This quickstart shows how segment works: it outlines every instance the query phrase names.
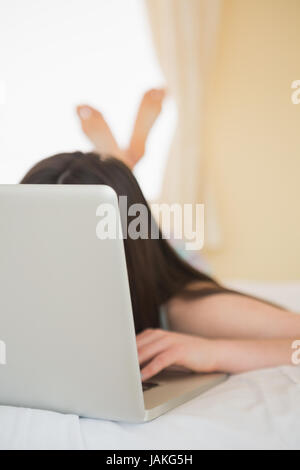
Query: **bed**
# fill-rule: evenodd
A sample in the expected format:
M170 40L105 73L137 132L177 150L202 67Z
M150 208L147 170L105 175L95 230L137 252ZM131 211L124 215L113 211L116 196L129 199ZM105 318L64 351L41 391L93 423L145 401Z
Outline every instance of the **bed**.
M140 425L117 423L101 420L80 419L76 416L43 411L0 406L0 449L172 449L300 449L300 435L299 431L300 413L300 367L287 366L247 373L231 377L227 382L181 406L152 422ZM234 282L231 286L240 290L275 301L295 311L300 311L300 282L288 283L256 283Z

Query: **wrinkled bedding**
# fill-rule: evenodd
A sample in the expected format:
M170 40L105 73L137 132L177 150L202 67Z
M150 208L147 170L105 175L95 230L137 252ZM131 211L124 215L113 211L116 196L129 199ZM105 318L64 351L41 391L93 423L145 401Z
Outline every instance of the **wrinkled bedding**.
M140 425L117 423L101 420L80 419L76 416L43 411L0 406L0 449L226 449L300 449L300 367L288 367L290 366L252 372L231 377L228 381L157 419L152 422ZM300 283L273 284L230 283L232 286L280 303L296 311L300 311Z

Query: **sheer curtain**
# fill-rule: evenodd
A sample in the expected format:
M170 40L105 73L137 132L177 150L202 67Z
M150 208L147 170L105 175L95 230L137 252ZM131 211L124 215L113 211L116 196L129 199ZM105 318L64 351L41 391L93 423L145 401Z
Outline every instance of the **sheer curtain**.
M205 173L204 137L205 105L206 94L215 55L219 27L221 0L145 0L158 58L167 82L168 90L175 99L178 111L178 125L166 169L161 197L162 202L195 203L205 203L206 219L205 227L206 239L205 247L212 249L219 247L221 240L221 235L216 213L214 193L213 189L206 184Z

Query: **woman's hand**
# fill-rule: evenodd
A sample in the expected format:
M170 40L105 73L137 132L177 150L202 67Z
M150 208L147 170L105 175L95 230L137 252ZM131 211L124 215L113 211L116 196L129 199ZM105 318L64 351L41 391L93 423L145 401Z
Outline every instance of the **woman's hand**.
M195 372L202 372L206 373L219 371L234 374L252 370L287 365L298 365L293 362L294 352L293 346L295 339L237 340L214 340L178 333L156 329L143 332L137 336L137 342L139 361L142 367L141 372L143 381L148 379L170 366L180 366Z
M147 380L169 366L180 366L195 372L213 372L217 370L217 343L212 340L204 339L200 337L188 335L156 329L148 329L137 335L137 342L139 361L141 367L142 381Z

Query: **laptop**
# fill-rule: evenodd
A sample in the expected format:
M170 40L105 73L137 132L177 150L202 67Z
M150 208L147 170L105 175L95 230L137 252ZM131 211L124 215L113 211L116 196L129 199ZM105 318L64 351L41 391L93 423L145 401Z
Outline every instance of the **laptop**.
M107 238L97 236L100 208L107 204L115 209L119 225L120 219L117 196L111 187L96 185L0 185L0 340L2 355L0 363L0 404L49 410L87 417L139 423L151 420L227 379L225 374L191 374L168 371L162 373L143 385L141 381L125 255L123 237Z

